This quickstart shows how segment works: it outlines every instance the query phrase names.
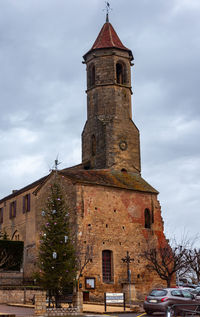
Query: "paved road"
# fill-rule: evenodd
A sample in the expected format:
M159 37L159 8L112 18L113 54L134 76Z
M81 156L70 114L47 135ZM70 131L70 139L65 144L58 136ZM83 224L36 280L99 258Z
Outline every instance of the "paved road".
M0 305L0 313L6 313L15 314L16 316L17 317L25 317L23 316L29 317L33 317L34 313L34 309L30 308L18 307L9 306L5 305ZM125 317L153 317L144 313L114 313L114 316ZM87 316L94 317L101 315L97 315L94 313L89 313L85 315ZM165 317L165 314L157 314L156 312L155 317ZM109 315L109 312L106 314Z
M118 313L113 315L116 315L114 316L125 317L152 317L152 315L148 315L145 313L124 313L122 314ZM154 312L153 317L164 317L167 315L163 313L164 314L159 313L155 313Z
M0 305L0 313L5 313L14 314L18 317L26 316L27 317L31 316L32 317L34 314L34 309L30 308L18 307L9 306L5 305Z

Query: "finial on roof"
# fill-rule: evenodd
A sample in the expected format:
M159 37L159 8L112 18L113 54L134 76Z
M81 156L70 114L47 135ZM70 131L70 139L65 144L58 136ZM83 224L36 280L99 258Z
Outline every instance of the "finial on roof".
M111 10L110 3L106 1L105 0L106 8L106 13L107 11L106 16L106 23L110 22L109 21L109 13L112 9Z
M109 14L107 12L106 17L106 23L110 22L109 21Z

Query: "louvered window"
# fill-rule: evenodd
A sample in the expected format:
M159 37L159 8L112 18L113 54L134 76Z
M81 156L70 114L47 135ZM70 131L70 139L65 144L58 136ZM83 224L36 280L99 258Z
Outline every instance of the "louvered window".
M124 64L120 62L121 63L117 63L116 66L116 80L118 84L125 84L126 80L125 79L125 66Z

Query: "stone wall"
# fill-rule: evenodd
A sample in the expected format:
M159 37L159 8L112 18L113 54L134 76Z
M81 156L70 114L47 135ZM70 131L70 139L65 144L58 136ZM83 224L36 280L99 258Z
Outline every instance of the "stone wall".
M21 289L8 289L3 288L5 289L0 289L0 304L14 303L17 304L33 304L33 299L36 294L41 293L41 291L40 290L26 289L27 288Z
M11 286L22 285L23 283L23 273L21 272L1 272L0 275L0 286L5 285L13 285Z
M105 49L88 54L86 61L88 74L90 71L90 66L94 64L95 70L95 84L87 90L87 121L82 134L82 163L90 161L90 168L98 169L111 168L120 170L123 169L140 173L140 155L139 132L132 120L131 96L132 92L131 87L131 73L129 52L113 49ZM122 84L118 84L116 80L116 65L120 62L124 66L126 74L126 81ZM92 140L95 139L95 152L92 148Z
M44 316L46 313L46 292L44 291L40 291L35 294L35 315L38 316Z
M84 186L79 185L77 189L77 209L79 229L78 227L80 249L82 250L82 254L86 253L88 247L92 247L92 261L88 263L84 270L81 282L83 292L89 291L89 300L102 301L104 292L123 292L123 285L127 280L127 268L126 264L122 262L122 258L125 257L128 251L134 260L130 263L131 277L131 282L134 286L136 291L136 298L143 296L148 293L153 286L163 284L156 274L150 273L146 268L147 261L141 256L143 251L148 248L151 242L158 247L160 243L164 242L163 225L161 214L160 205L155 194L151 194L99 186ZM102 268L102 250L111 250L113 259L112 266L113 280L107 283L103 281ZM145 228L144 212L146 208L153 209L154 215L154 222L151 229ZM95 289L87 289L85 282L86 277L95 279Z

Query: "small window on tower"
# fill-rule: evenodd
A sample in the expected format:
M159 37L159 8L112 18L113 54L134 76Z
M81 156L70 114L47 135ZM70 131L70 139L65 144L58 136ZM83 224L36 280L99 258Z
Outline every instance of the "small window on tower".
M147 208L146 207L144 214L145 212L145 228L146 228L150 229L151 227L151 214L149 209Z
M117 83L120 84L124 84L125 82L125 68L123 64L121 63L117 63L116 66L116 75Z
M91 66L90 64L89 71L89 87L91 87L95 85L95 67L93 63Z
M91 148L92 156L95 156L96 154L96 140L95 135L92 135L91 142Z

